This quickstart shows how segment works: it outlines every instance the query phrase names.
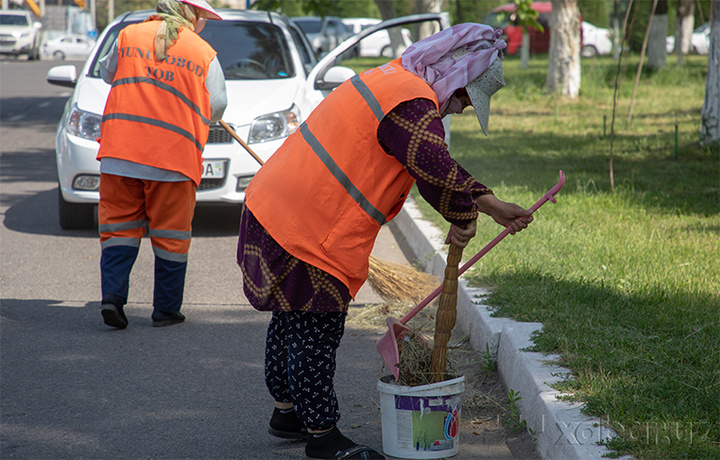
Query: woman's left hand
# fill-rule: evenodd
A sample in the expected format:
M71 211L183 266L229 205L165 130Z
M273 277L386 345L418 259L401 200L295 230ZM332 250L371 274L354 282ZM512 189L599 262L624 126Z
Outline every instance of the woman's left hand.
M444 244L453 244L461 248L465 248L476 233L476 221L474 220L464 227L461 227L453 224L452 223Z

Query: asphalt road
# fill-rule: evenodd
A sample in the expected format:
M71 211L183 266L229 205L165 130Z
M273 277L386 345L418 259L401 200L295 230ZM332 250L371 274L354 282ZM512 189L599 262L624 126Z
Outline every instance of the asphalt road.
M185 324L164 328L151 327L153 257L149 242L144 240L132 277L129 303L126 310L131 326L121 331L104 327L100 313L99 241L95 231L62 231L57 222L57 187L54 156L54 133L70 90L45 83L46 70L59 62L0 59L0 211L3 220L0 229L0 458L47 459L77 458L100 459L154 458L216 459L225 458L260 459L304 458L302 443L278 440L266 432L273 403L263 383L264 338L269 314L254 311L243 296L240 273L234 261L239 209L200 210L196 213L183 310L188 318ZM382 374L382 361L374 346L380 334L348 326L339 351L336 387L342 412L339 428L355 441L381 449L381 423L376 382ZM464 423L459 458L513 458L503 439L472 438L472 427ZM406 261L389 230L383 229L374 253L387 260ZM350 308L360 308L382 301L367 285Z

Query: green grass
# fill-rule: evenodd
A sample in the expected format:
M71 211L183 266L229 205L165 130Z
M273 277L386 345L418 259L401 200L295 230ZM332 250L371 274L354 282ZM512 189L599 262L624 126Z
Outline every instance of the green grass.
M627 115L638 58L624 57L614 132L614 192L610 190L609 165L613 91L617 62L609 58L583 59L581 97L575 101L557 100L543 93L547 59L534 57L528 69L521 69L517 60L505 59L506 87L492 97L489 138L484 137L471 110L452 119L451 153L476 178L493 189L499 198L529 207L557 182L559 169L568 177L555 205L545 204L528 230L505 240L478 262L469 276L472 283L493 288L490 301L497 315L544 323L543 331L535 337L535 351L559 353L574 376L561 387L586 404L586 413L600 416L622 436L609 447L639 458L720 458L720 153L697 145L708 58L691 55L680 68L669 57L667 69L642 76L628 130ZM465 251L466 257L477 252L502 230L483 214L478 220L478 235ZM444 230L449 225L423 201L418 199L422 212Z
M488 139L483 134L471 109L452 119L451 154L476 178L493 189L499 198L529 207L557 182L559 169L568 177L555 205L545 204L529 229L500 243L466 275L475 284L493 288L489 301L497 315L544 323L543 331L535 337L535 351L558 353L572 372L571 380L558 387L568 391L568 398L583 400L586 413L601 417L622 436L608 445L619 454L629 454L639 459L661 458L718 459L720 450L720 151L698 145L700 111L704 99L707 57L689 56L680 68L670 55L666 70L642 74L629 128L627 118L639 57L624 57L620 75L613 148L614 192L610 189L609 166L613 97L617 62L609 58L583 59L581 96L575 101L557 100L544 93L547 57L533 57L528 69L521 69L517 59L507 58L503 66L507 86L492 98ZM478 222L478 235L465 251L466 258L480 250L502 229L482 214ZM444 230L449 225L416 194L422 213ZM358 71L382 62L349 60Z

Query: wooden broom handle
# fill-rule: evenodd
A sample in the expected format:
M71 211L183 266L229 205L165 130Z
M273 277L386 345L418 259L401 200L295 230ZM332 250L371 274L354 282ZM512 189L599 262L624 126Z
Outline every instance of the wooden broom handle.
M247 145L227 123L222 120L219 120L219 124L237 141L245 148L247 152L251 154L254 158L261 166L264 165L264 161Z
M458 272L458 267L462 259L463 248L450 244L441 295L437 312L433 352L432 350L431 373L431 379L432 383L443 381L445 377L447 358L447 345L456 322L457 310Z

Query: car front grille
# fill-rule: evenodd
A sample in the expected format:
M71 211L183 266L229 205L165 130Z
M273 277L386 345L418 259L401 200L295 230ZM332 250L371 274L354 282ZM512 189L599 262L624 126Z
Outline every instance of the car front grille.
M199 191L206 191L211 190L218 189L223 187L225 183L225 178L220 179L215 178L211 179L202 179L199 185L196 190Z
M215 144L232 143L233 139L231 135L220 125L214 125L210 127L208 140L207 144Z

